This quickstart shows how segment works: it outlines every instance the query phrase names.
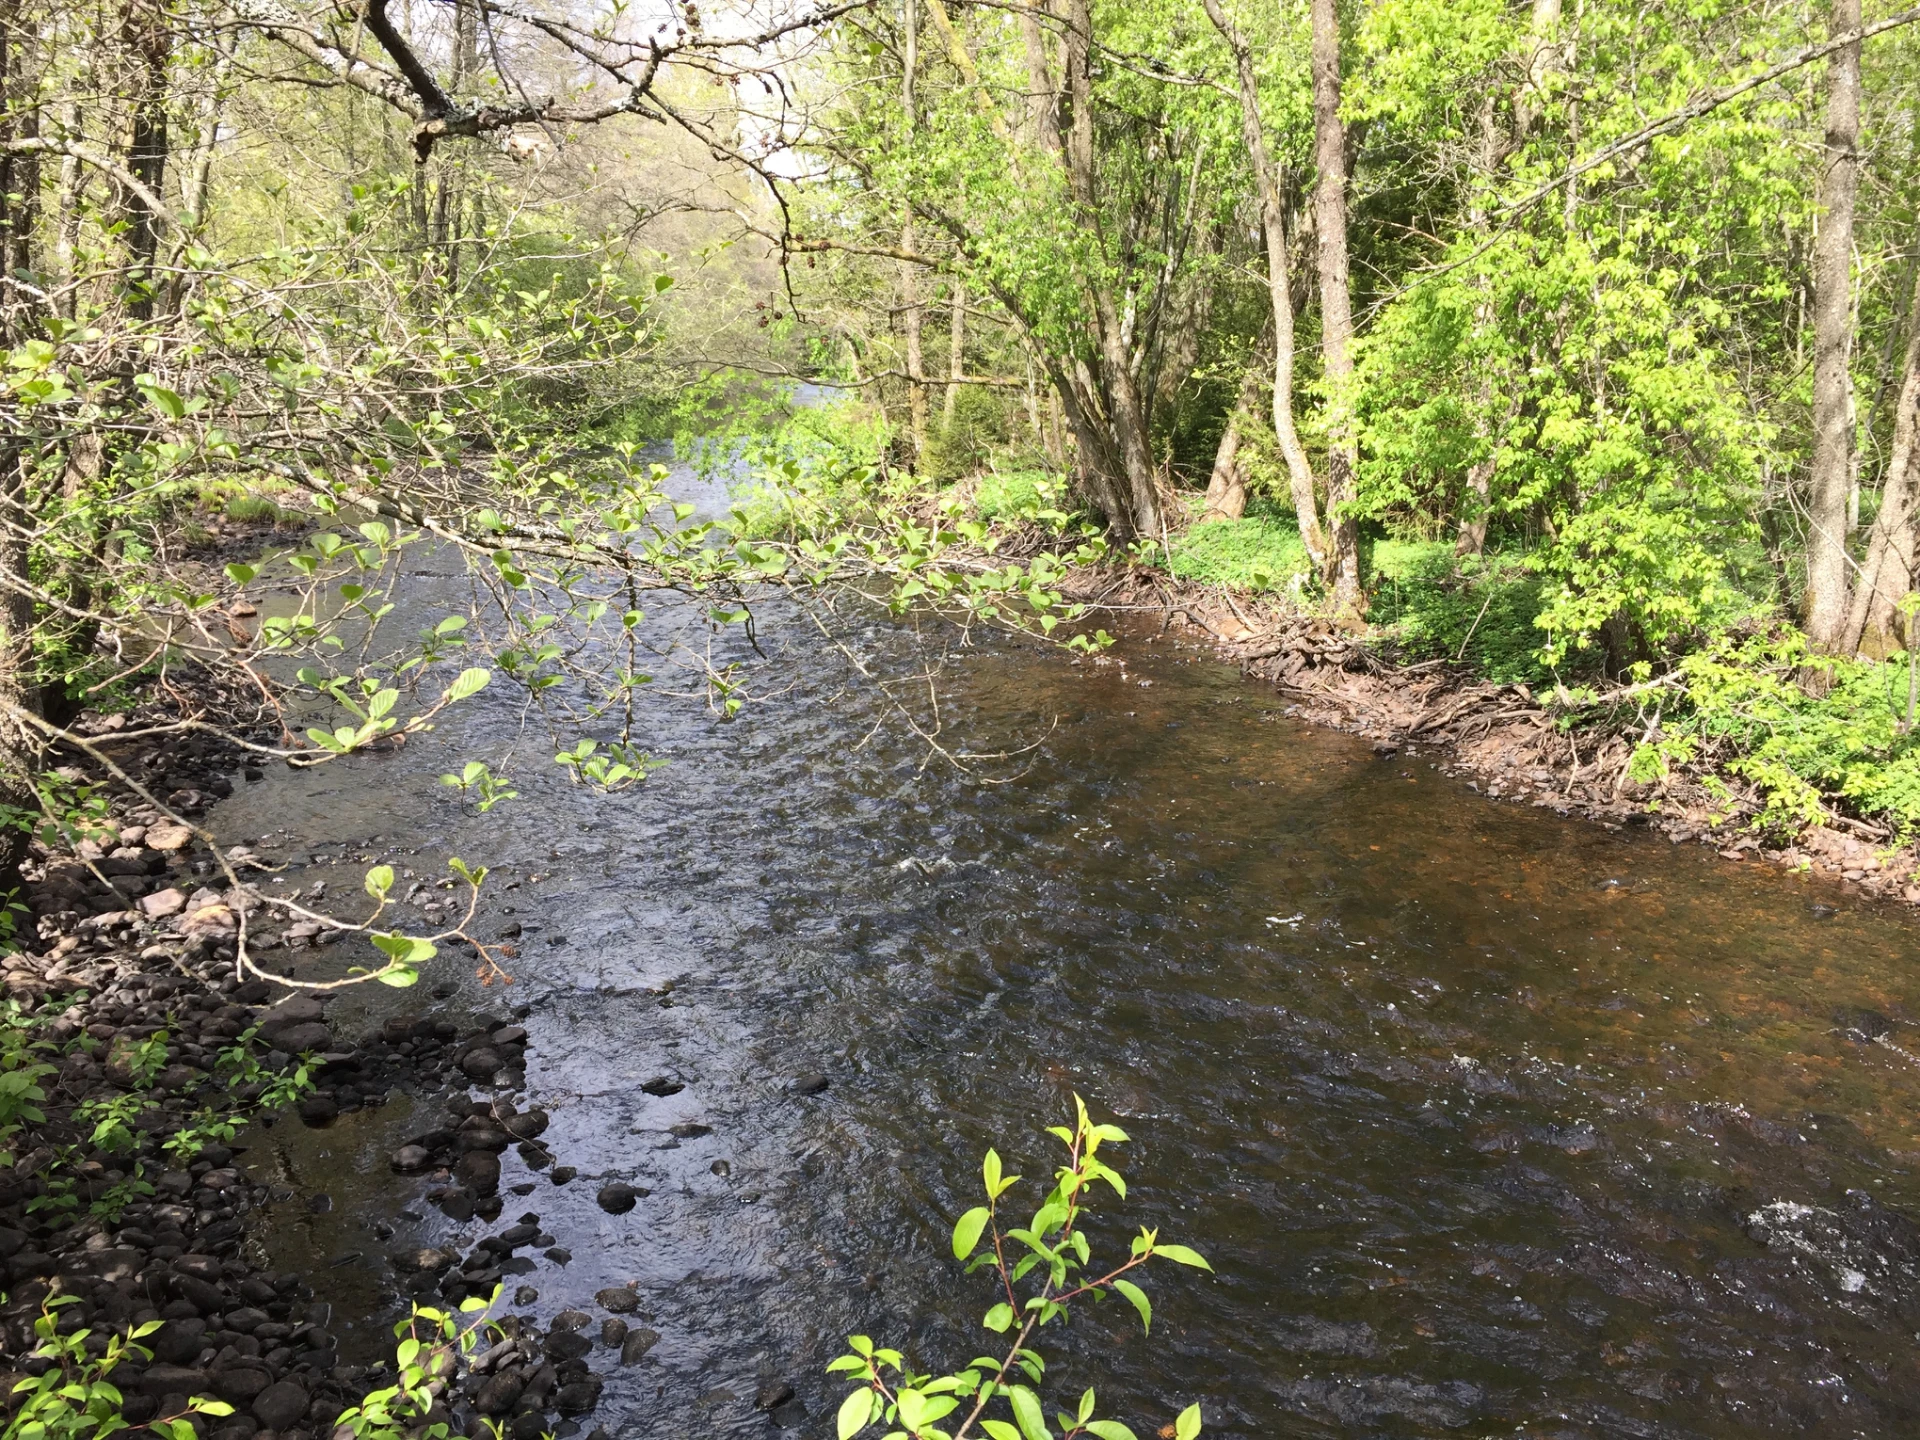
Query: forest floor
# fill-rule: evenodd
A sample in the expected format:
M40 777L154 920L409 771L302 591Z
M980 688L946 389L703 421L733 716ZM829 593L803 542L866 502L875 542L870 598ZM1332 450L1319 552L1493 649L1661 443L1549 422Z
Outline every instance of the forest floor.
M1760 806L1748 782L1710 767L1676 767L1662 780L1644 784L1628 775L1639 726L1639 709L1625 700L1610 712L1586 706L1570 725L1552 702L1524 683L1495 683L1448 659L1403 663L1379 639L1352 635L1276 596L1250 594L1141 567L1084 569L1073 576L1067 592L1078 602L1133 618L1159 616L1161 626L1237 665L1250 680L1269 685L1288 698L1287 714L1369 739L1379 755L1427 750L1444 755L1443 767L1492 800L1544 808L1618 829L1645 828L1676 843L1705 844L1730 863L1766 863L1843 880L1869 895L1920 905L1920 860L1910 848L1886 854L1885 831L1838 814L1787 839L1756 832L1746 823Z

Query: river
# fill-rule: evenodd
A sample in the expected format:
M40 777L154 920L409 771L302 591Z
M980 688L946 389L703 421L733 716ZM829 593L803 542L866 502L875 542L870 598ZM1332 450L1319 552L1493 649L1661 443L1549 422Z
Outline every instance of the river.
M581 1177L561 1187L506 1155L506 1217L534 1212L573 1257L526 1275L540 1317L631 1280L661 1342L641 1364L612 1373L596 1422L622 1437L767 1434L750 1403L762 1378L791 1379L811 1414L801 1433L828 1436L840 1389L820 1372L851 1330L902 1343L929 1369L980 1354L987 1282L962 1276L946 1245L989 1144L1033 1177L1075 1092L1127 1130L1128 1199L1099 1230L1110 1254L1143 1221L1206 1252L1217 1272L1153 1272L1154 1334L1117 1304L1084 1314L1047 1346L1061 1396L1091 1385L1143 1438L1199 1398L1212 1435L1892 1436L1916 1427L1920 1192L1920 982L1912 922L1817 881L1480 797L1416 751L1379 759L1365 743L1290 721L1281 698L1148 630L1122 639L1121 664L1093 665L1031 643L995 640L958 651L941 695L950 733L977 743L1039 742L1023 774L992 784L936 762L804 628L772 614L764 626L783 688L725 725L688 700L648 700L648 745L670 763L629 796L598 797L566 783L531 730L521 747L520 798L478 818L431 782L476 743L497 743L522 723L499 685L454 723L395 754L267 777L217 809L217 832L293 862L288 883L354 891L368 855L436 876L448 852L493 865L481 933L523 926L512 986L483 988L456 956L437 962L421 992L356 991L335 1007L348 1031L432 1002L457 1015L526 1008L529 1102L552 1110L546 1144ZM385 1156L433 1123L437 1097L400 1097L312 1131L290 1121L251 1135L251 1167L333 1202L275 1207L256 1236L287 1269L315 1266L354 1356L375 1356L400 1302L383 1254L396 1244L471 1242L489 1227L446 1219ZM908 633L874 623L853 636L885 669L915 654ZM604 1177L652 1190L624 1217L595 1206ZM639 1087L664 1073L686 1088L659 1099ZM803 1097L791 1081L817 1071L829 1088Z

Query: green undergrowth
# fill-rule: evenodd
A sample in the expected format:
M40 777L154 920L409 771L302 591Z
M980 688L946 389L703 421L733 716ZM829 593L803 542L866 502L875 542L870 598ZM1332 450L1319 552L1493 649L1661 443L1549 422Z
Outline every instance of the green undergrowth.
M1384 540L1373 543L1370 556L1370 621L1394 640L1402 655L1410 660L1445 659L1469 665L1474 671L1497 683L1543 683L1553 678L1540 657L1545 637L1535 622L1542 608L1541 584L1518 553L1498 553L1458 562L1452 543Z
M1173 538L1166 568L1176 578L1252 591L1298 591L1309 582L1311 567L1293 515L1264 500L1253 500L1242 519L1195 524Z
M1783 628L1763 634L1725 637L1684 656L1667 690L1650 693L1642 704L1650 719L1629 774L1650 781L1703 755L1757 788L1764 804L1757 818L1762 828L1788 835L1823 819L1823 801L1837 799L1846 810L1890 827L1895 845L1920 837L1920 739L1910 721L1909 688L1918 678L1904 652L1882 661L1833 659L1813 654L1798 631Z
M980 476L973 492L973 509L978 519L995 524L1037 523L1051 530L1063 531L1078 512L1067 477L1038 469L1015 469L1003 471L997 469Z

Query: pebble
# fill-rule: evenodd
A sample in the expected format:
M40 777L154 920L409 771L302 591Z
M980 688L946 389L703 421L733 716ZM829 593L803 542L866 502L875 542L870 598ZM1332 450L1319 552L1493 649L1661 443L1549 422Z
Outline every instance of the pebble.
M611 1287L595 1293L595 1300L602 1308L616 1315L632 1314L637 1310L639 1298L635 1290L625 1287Z
M792 1090L796 1095L805 1096L818 1095L829 1088L829 1082L825 1076L816 1072L809 1072L796 1077L792 1083Z

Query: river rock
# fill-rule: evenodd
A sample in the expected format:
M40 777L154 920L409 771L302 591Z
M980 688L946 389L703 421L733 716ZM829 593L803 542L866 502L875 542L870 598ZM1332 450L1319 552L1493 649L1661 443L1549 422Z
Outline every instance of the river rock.
M170 918L179 914L184 910L187 897L180 889L171 887L146 895L138 903L139 910L146 918L154 920Z
M828 1089L829 1083L825 1076L816 1072L809 1072L797 1076L792 1083L792 1090L796 1095L805 1096L817 1095Z
M756 1392L754 1408L763 1411L770 1411L794 1397L794 1387L787 1381L780 1379L769 1379L761 1382Z
M149 848L160 851L173 852L184 849L192 842L193 831L184 825L162 824L148 828L143 838Z
M695 1122L682 1122L669 1127L669 1133L678 1139L691 1139L704 1137L713 1133L711 1126Z
M808 1413L803 1402L795 1398L773 1408L769 1414L770 1422L783 1429L797 1429L805 1422Z
M532 1140L545 1132L550 1122L547 1112L536 1108L514 1115L505 1121L506 1130L513 1136L522 1140Z
M203 1369L186 1367L175 1364L156 1363L149 1366L137 1383L143 1393L156 1397L162 1397L173 1394L192 1395L204 1391L208 1384L208 1373Z
M395 1151L390 1158L390 1166L396 1173L407 1174L417 1173L426 1169L432 1164L432 1156L430 1151L418 1144L407 1144Z
M249 1402L266 1390L272 1382L269 1373L255 1361L231 1365L216 1371L211 1377L212 1388L220 1398L238 1404Z
M563 1415L578 1415L587 1413L597 1405L603 1382L597 1377L589 1376L560 1386L554 1397L555 1408Z
M631 1211L643 1192L629 1184L614 1182L603 1187L598 1193L596 1198L600 1208L611 1214L623 1214Z
M464 1074L476 1082L485 1082L503 1067L503 1061L498 1052L487 1046L482 1046L467 1053L460 1058L459 1067Z
M321 1092L304 1097L299 1103L297 1109L302 1120L310 1126L323 1126L335 1119L339 1112L338 1102L331 1096Z
M196 1358L204 1347L207 1325L201 1318L166 1320L157 1333L145 1342L152 1350L156 1361L171 1365L184 1365Z
M623 1344L629 1329L628 1321L616 1316L603 1320L600 1331L600 1343L607 1348L616 1349Z
M474 1408L483 1415L498 1416L510 1412L519 1399L525 1387L524 1375L516 1371L509 1371L490 1378L481 1386L474 1399Z
M685 1088L684 1084L670 1076L660 1075L643 1082L640 1088L646 1094L661 1098L669 1097L681 1092Z
M580 1331L569 1329L556 1329L549 1334L545 1342L545 1351L549 1358L558 1363L579 1359L591 1352L592 1342Z
M461 1155L454 1172L457 1181L478 1195L491 1195L498 1190L501 1168L498 1156L488 1150L471 1150Z
M277 1431L288 1429L304 1418L310 1402L307 1390L294 1381L284 1380L270 1384L255 1397L251 1412L264 1428Z
M636 1364L661 1340L659 1334L651 1329L639 1328L630 1331L626 1336L621 1348L621 1366Z
M427 1247L393 1252L390 1258L396 1269L416 1273L438 1273L449 1267L454 1258L444 1250Z
M596 1293L595 1300L602 1308L616 1315L632 1314L638 1307L638 1296L635 1290L624 1287L612 1287Z

